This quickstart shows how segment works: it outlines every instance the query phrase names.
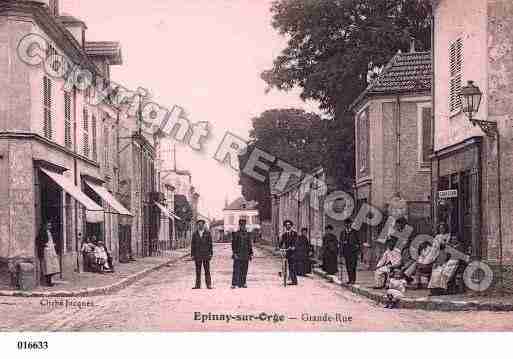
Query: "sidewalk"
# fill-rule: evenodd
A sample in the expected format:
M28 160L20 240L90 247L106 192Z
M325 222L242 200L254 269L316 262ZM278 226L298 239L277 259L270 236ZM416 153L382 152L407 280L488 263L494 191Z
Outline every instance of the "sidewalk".
M185 257L190 253L190 249L181 249L170 252L165 256L155 257L136 258L136 261L127 263L118 263L115 267L116 271L113 273L105 273L105 274L85 272L81 273L73 273L72 278L63 281L56 278L54 280L55 286L51 287L45 287L41 286L30 292L9 289L0 287L0 296L33 297L71 297L92 296L113 294L123 289L153 272L158 270Z
M406 309L416 309L440 311L513 311L513 296L509 295L501 296L497 294L492 294L484 295L480 293L470 291L459 295L429 296L429 289L412 289L408 288L403 299L400 300L400 307ZM357 274L357 283L353 285L348 285L344 283L348 280L345 271L342 283L340 280L340 275L328 275L319 268L314 268L313 273L321 277L326 279L330 282L345 288L356 294L364 296L378 303L384 303L384 298L385 290L376 290L371 288L374 286L374 275L373 271L363 270L359 270ZM278 255L275 251L273 247L266 245L258 245L258 247L274 255Z

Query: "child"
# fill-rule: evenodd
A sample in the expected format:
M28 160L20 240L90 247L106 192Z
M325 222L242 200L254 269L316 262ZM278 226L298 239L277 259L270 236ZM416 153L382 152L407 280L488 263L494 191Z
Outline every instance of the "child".
M386 295L385 294L386 301L385 308L390 309L396 308L400 298L404 297L404 294L406 290L406 284L407 282L404 275L401 271L397 270L394 273L392 278L388 281Z

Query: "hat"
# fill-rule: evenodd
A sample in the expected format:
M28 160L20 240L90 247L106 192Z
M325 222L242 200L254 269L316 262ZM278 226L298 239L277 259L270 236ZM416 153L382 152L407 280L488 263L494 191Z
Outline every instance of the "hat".
M408 223L405 217L401 217L397 219L396 222L397 224L406 225Z
M333 230L334 229L332 225L330 224L329 224L325 227L327 231L328 230Z
M206 223L205 220L201 219L198 219L196 223L198 224L201 223L205 224Z
M285 225L289 224L293 226L294 225L292 221L290 220L286 220L283 222L283 226L287 226Z
M240 220L239 218L239 224L246 223L247 223L247 220L245 218L241 218Z

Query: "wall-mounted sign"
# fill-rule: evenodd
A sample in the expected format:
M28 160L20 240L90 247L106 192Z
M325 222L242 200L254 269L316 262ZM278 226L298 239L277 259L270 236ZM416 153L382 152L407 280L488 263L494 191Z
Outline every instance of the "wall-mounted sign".
M458 191L455 189L452 189L450 190L439 191L438 194L438 198L441 199L457 198L458 196Z

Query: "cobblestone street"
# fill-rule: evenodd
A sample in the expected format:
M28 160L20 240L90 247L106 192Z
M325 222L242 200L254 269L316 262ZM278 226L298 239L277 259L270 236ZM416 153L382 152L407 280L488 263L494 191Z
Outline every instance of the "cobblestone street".
M110 296L66 299L52 298L22 298L0 297L0 330L5 331L232 331L250 330L267 331L279 330L314 331L409 330L413 331L440 330L446 331L473 330L513 330L513 313L471 312L456 313L407 310L387 310L366 299L339 288L316 277L301 278L298 286L283 288L279 279L280 261L257 248L256 257L250 265L247 289L230 289L231 271L231 252L228 244L217 244L214 249L213 272L214 290L192 290L194 266L191 261L181 260L145 278L115 295ZM206 315L241 314L258 316L262 313L284 315L284 322L263 321L258 319L250 321L241 321L233 319L229 322L221 320L200 321L194 319L197 312ZM325 313L330 316L353 317L351 322L332 322L303 320L305 316L318 317Z

